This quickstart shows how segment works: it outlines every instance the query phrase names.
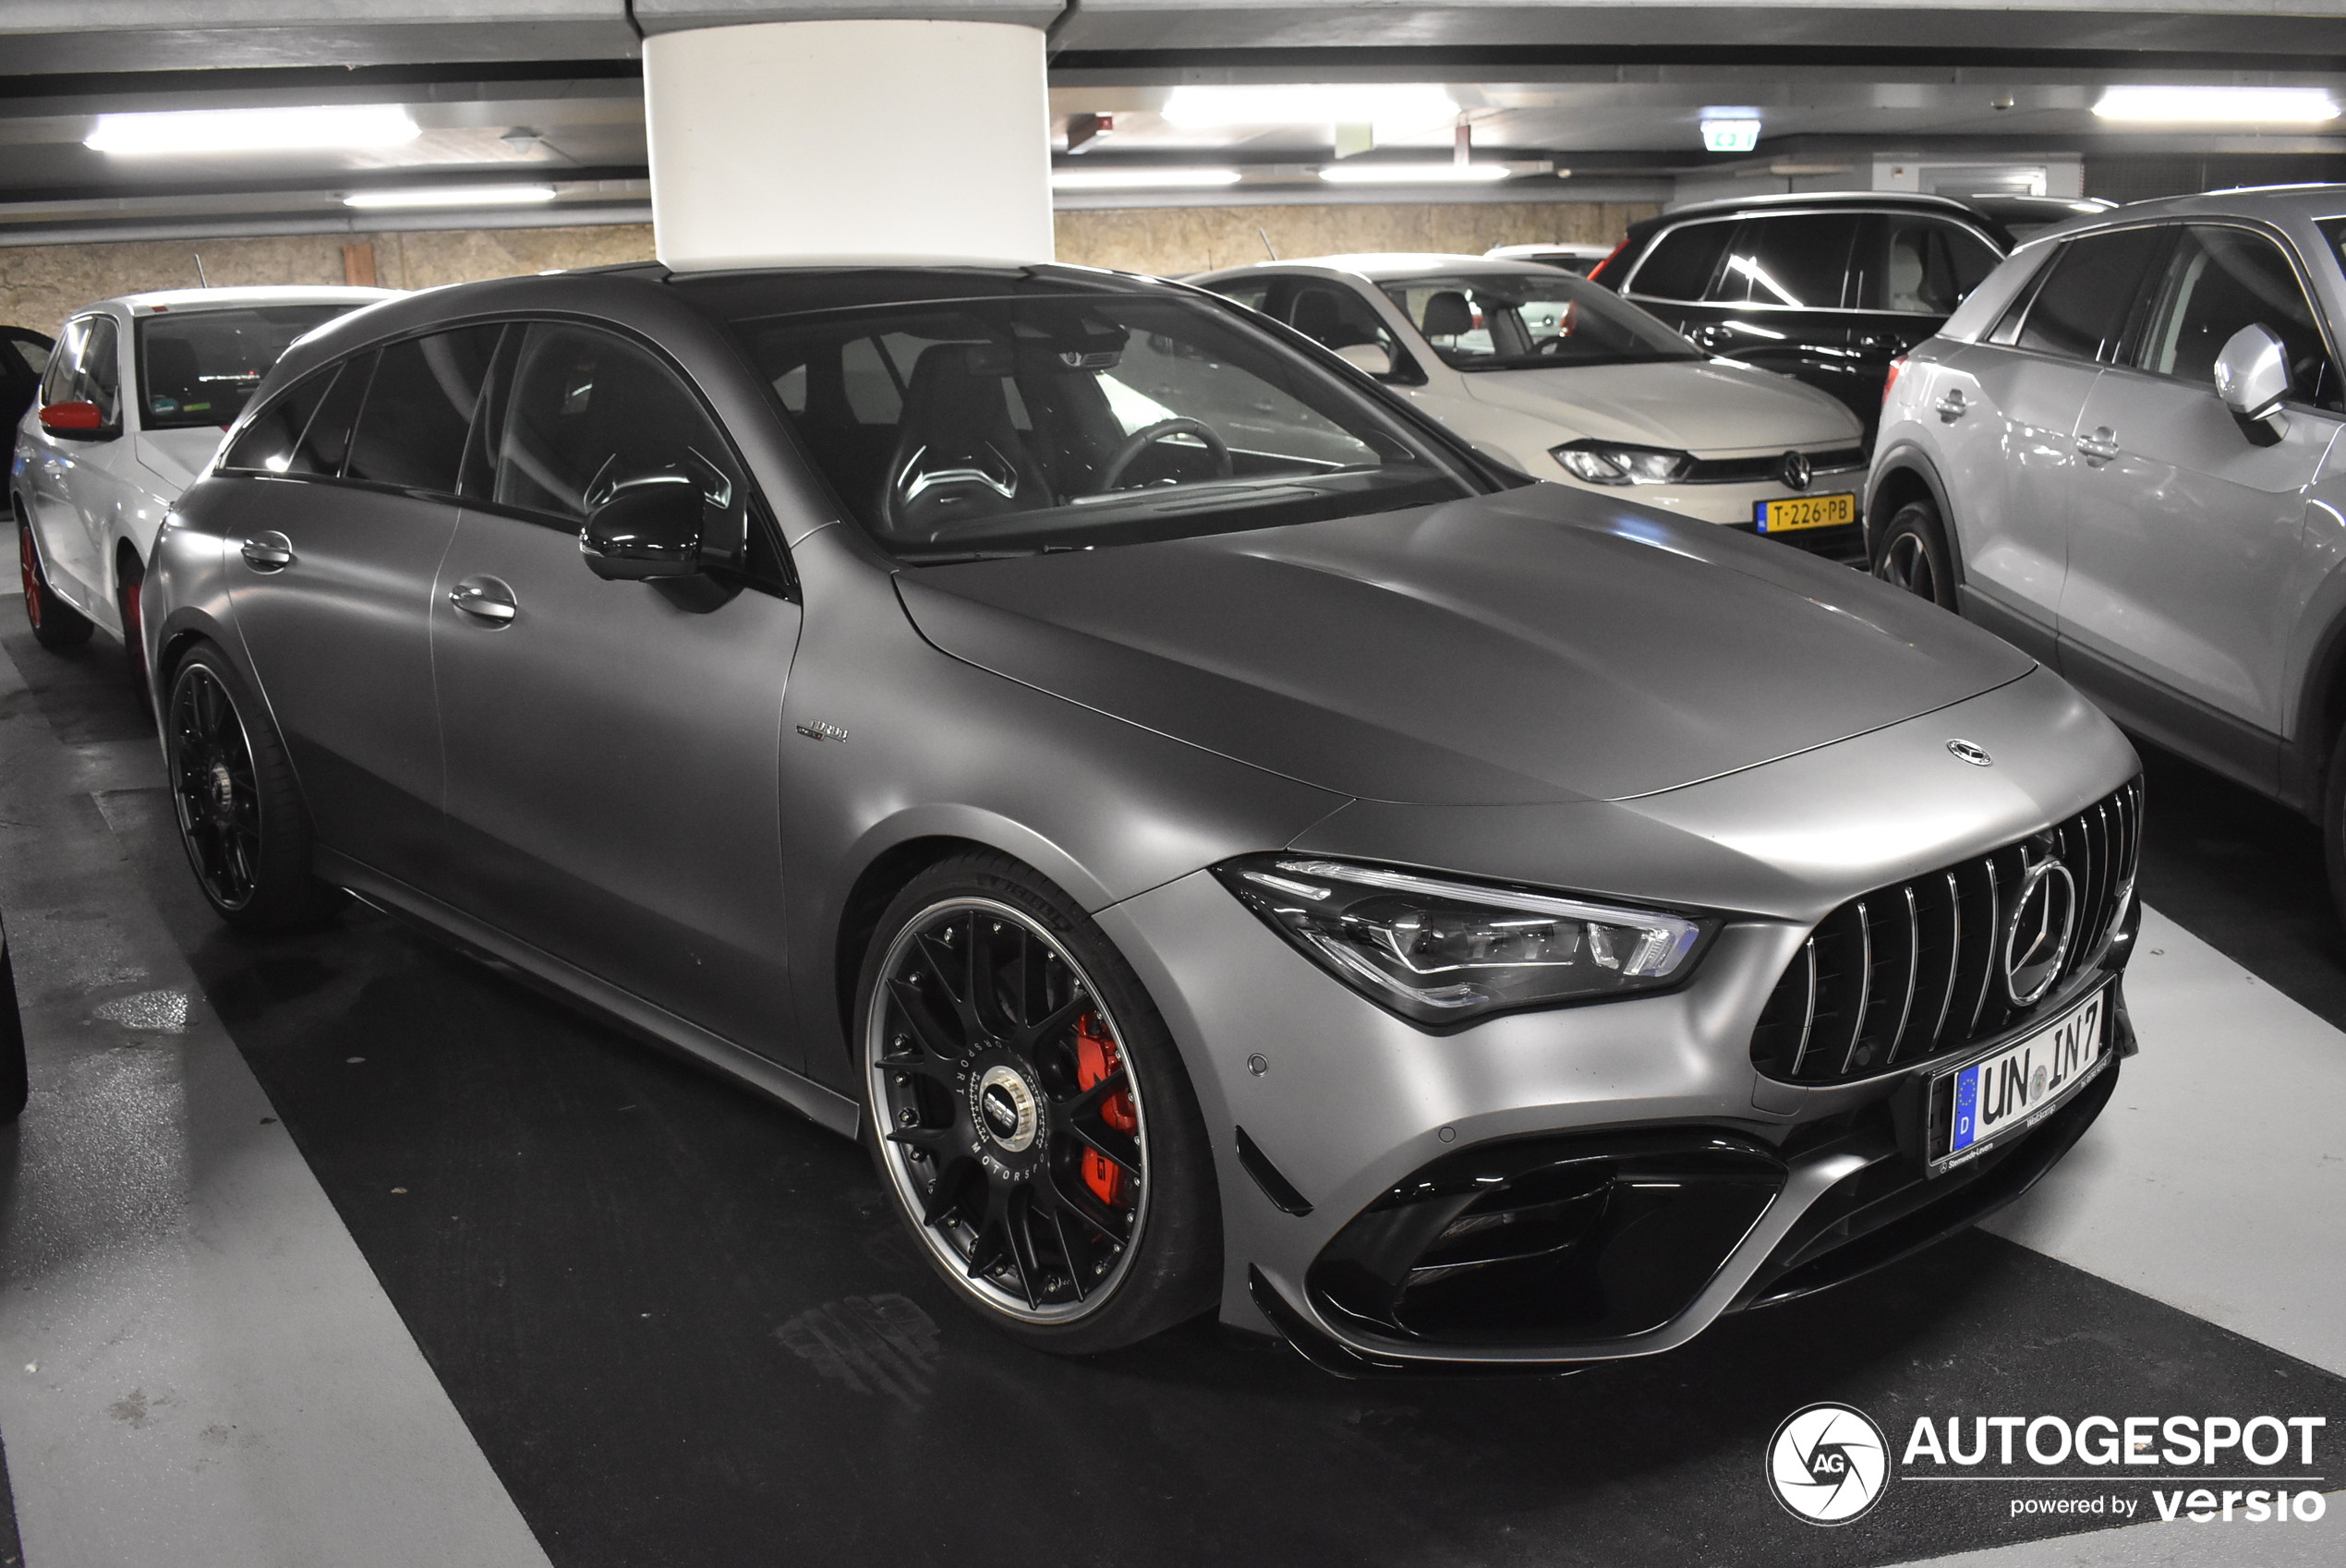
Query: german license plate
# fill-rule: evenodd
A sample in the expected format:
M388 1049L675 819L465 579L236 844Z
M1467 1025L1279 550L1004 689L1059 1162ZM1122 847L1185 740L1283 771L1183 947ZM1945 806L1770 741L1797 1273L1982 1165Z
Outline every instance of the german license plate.
M1856 518L1855 493L1833 493L1755 502L1756 525L1762 535L1853 524Z
M2108 990L2107 986L2051 1023L1993 1055L1939 1076L1953 1080L1944 1147L1935 1152L1941 1162L1981 1153L2008 1136L2026 1130L2054 1110L2098 1071L2108 1052Z

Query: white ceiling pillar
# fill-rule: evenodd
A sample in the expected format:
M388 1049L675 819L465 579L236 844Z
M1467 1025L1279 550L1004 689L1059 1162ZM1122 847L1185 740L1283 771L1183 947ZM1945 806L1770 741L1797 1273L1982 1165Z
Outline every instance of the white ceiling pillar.
M679 271L828 259L918 259L1022 263L1051 259L1050 133L1043 32L1028 26L960 21L861 20L763 23L654 34L644 45L645 86L657 255Z

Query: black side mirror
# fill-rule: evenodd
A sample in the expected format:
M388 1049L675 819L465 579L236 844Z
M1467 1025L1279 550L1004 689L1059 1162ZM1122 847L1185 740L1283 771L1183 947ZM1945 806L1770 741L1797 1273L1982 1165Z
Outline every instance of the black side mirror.
M607 581L692 577L703 573L704 496L700 486L683 473L665 473L621 482L591 511L580 535L580 549L589 569Z

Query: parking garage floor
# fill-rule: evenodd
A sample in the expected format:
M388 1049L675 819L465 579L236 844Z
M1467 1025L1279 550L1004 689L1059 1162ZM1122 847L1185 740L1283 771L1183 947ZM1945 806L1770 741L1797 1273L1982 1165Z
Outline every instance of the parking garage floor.
M0 665L0 882L31 1048L32 1104L0 1141L0 1424L13 1520L0 1519L0 1565L511 1564L1031 1563L1878 1564L1996 1548L1992 1563L2335 1562L2346 1559L2346 1509L2284 1530L2115 1522L2111 1516L2011 1516L2021 1486L1897 1484L1859 1525L1820 1531L1783 1513L1761 1484L1761 1449L1786 1414L1818 1399L1853 1403L1895 1436L1922 1414L2335 1413L2306 1485L2336 1489L2346 1402L2346 961L2309 826L2175 760L2151 756L2146 933L2129 990L2143 1044L2100 1122L2039 1191L1982 1230L1826 1296L1725 1321L1679 1354L1543 1380L1357 1383L1327 1378L1282 1349L1198 1325L1117 1356L1058 1361L997 1337L947 1299L898 1233L860 1150L360 909L323 934L264 943L233 935L209 917L172 837L152 737L111 645L47 654L9 617ZM2146 1483L2099 1488L2152 1516Z

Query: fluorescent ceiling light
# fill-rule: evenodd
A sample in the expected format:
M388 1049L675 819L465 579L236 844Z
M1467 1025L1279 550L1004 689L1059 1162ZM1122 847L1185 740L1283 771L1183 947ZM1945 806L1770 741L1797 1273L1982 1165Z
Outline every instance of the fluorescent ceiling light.
M1699 128L1706 151L1735 153L1755 151L1761 130L1761 122L1756 118L1702 119Z
M1184 127L1287 125L1421 124L1454 119L1459 108L1445 88L1433 84L1360 84L1348 85L1186 86L1174 89L1161 113L1167 123Z
M2106 89L2093 108L2095 115L2107 119L2146 122L2317 124L2337 118L2341 110L2326 90L2311 88L2205 86L2115 86Z
M1325 181L1341 184L1412 184L1491 182L1506 179L1511 172L1506 164L1442 163L1344 163L1322 168L1319 176Z
M376 104L119 114L101 115L84 145L99 151L121 154L208 153L239 151L308 151L333 149L386 147L413 140L421 131L404 107Z
M553 199L557 193L551 187L539 186L451 187L378 190L355 192L344 198L345 205L354 208L417 208L531 204Z
M1055 170L1050 180L1056 189L1161 188L1218 187L1239 183L1241 172L1233 168L1202 167L1096 168Z

